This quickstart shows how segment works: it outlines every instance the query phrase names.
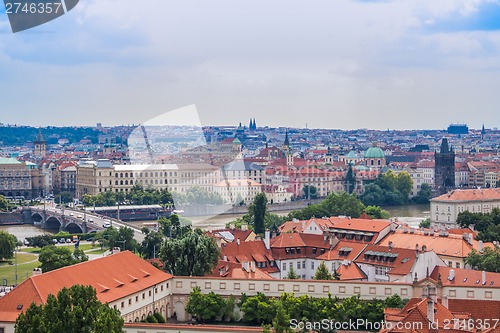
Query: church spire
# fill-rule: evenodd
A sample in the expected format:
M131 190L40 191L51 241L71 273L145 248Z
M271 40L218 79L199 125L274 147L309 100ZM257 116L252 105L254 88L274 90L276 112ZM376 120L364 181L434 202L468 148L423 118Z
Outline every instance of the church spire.
M283 145L284 146L286 146L288 148L290 146L288 134L288 130L286 129L285 139Z

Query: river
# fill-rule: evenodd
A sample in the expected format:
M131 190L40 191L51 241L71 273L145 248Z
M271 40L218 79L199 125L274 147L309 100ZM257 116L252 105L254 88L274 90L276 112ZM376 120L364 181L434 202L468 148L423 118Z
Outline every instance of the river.
M418 227L419 223L425 218L429 217L429 205L410 205L406 206L401 206L381 207L390 213L391 217L396 218L400 222L405 222L414 227ZM240 218L245 214L225 214L227 215L209 216L200 216L190 217L195 227L197 227L210 230L218 228L223 228L228 223L238 218ZM38 235L42 235L49 232L34 226L28 225L11 225L9 226L0 226L0 231L5 231L14 235L21 241L28 237L32 237ZM136 221L125 223L141 227L143 223L153 221ZM285 211L275 212L280 215L287 215L290 211L289 209Z

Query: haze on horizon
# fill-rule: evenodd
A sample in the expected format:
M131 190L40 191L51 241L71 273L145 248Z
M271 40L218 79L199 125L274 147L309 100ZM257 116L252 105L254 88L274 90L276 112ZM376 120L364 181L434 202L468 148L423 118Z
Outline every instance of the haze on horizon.
M195 1L146 0L139 3L129 0L86 0L61 18L28 31L12 34L2 5L0 12L0 123L38 126L138 124L183 106L196 104L202 126L248 124L249 118L256 118L258 126L348 129L444 129L451 123L467 123L472 129L500 127L500 93L500 0L349 0L305 2L277 0L270 3L262 0L237 2L227 0Z

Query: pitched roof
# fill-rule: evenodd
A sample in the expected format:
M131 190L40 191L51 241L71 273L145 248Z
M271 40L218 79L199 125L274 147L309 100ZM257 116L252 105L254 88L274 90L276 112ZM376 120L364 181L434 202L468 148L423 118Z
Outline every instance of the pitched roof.
M411 270L417 257L415 250L396 248L391 248L384 246L369 244L354 261L357 263L361 263L369 265L389 267L392 268L388 273L398 275L407 275ZM369 259L374 257L377 259Z
M452 234L445 237L440 237L439 234L430 234L426 235L418 231L414 231L414 233L410 233L400 229L399 228L385 237L380 243L380 245L388 246L390 241L395 248L400 248L415 249L417 245L421 248L425 245L428 251L434 251L437 255L441 255L460 258L464 258L471 252L473 248L477 250L479 242L475 240L472 240L472 246L461 236ZM485 243L483 247L492 247L492 243Z
M465 269L453 268L445 266L436 266L433 271L430 275L431 278L437 281L440 274L443 286L463 286L480 287L480 286L500 288L500 273L485 272L485 283L483 286L482 276L482 272L477 270ZM450 282L449 278L450 274L450 270L453 270L454 278Z
M362 280L367 278L366 274L362 271L356 263L351 263L347 264L342 264L338 267L336 271L340 276L340 280L343 281Z
M271 239L271 248L301 247L307 247L329 248L330 244L328 240L325 240L323 235L310 234L302 233L283 233L278 236Z
M271 250L266 249L264 241L260 240L256 240L254 241L240 242L240 244L234 242L222 244L221 251L221 256L222 258L226 257L228 261L236 263L248 262L253 261L258 262L262 262L267 261L266 258L270 261L274 261ZM266 267L261 269L267 272L275 272L279 270L276 266L272 267L268 265Z
M328 261L337 260L354 260L363 250L368 244L356 242L340 241L334 248L317 257L317 259L322 260ZM340 255L340 252L347 254L348 255Z
M125 251L116 254L66 267L31 277L22 283L0 300L0 321L15 321L20 312L27 309L32 302L39 304L45 303L49 294L55 295L64 287L68 288L76 284L85 285L90 285L96 289L97 297L102 303L108 303L116 300L172 278L172 275L165 273L129 251ZM22 305L22 310L17 310L18 305Z
M375 233L379 233L391 225L392 223L391 221L379 219L374 219L370 220L366 219L362 219L352 218L350 219L339 217L335 218L330 218L333 223L335 229L340 229L358 231L362 231Z
M208 276L217 277L231 278L242 279L272 279L273 277L268 273L262 269L256 267L255 270L250 270L248 271L244 269L242 264L223 260L219 260L217 266L213 270Z
M479 201L500 200L500 188L486 188L484 189L458 189L442 195L435 198L431 199L432 202L449 201Z

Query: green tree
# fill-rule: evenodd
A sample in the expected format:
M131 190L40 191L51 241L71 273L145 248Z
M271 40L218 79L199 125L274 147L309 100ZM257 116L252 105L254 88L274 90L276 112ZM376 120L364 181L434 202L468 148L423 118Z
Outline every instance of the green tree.
M262 293L258 292L257 295L249 297L245 297L241 304L241 309L244 314L243 319L246 322L258 325L265 324L271 324L275 316L275 303L269 299Z
M76 333L86 332L87 333L122 333L124 321L117 310L111 308L106 304L102 304L97 298L95 289L90 286L75 285L70 288L64 288L58 292L57 298L51 294L47 297L47 301L45 305L37 305L33 302L26 311L18 316L15 326L15 333L51 333L55 332Z
M365 213L369 215L371 217L375 219L389 219L390 217L390 215L388 211L381 209L381 207L379 206L367 206L365 209Z
M407 201L412 190L413 186L413 181L410 176L408 172L404 171L400 172L397 176L396 185L397 192L398 190Z
M290 315L286 312L281 303L282 302L277 302L276 308L276 312L275 317L272 321L273 326L274 330L275 333L285 333L292 332L292 330L290 326Z
M500 273L500 248L492 249L488 247L484 247L482 254L473 249L465 259L465 263L471 267L476 270L482 270L490 272Z
M164 264L165 269L173 275L184 276L203 276L213 270L217 263L220 255L220 251L214 239L208 236L194 232L181 239L167 239L161 249L160 257Z
M72 193L68 192L61 192L59 195L55 196L54 201L55 203L59 203L64 204L73 202L73 197Z
M88 257L85 255L81 256L77 253L78 258L75 257L69 248L65 247L59 247L54 245L50 245L42 248L38 258L41 264L40 268L45 272L51 271L60 268L76 264L77 263L88 260Z
M422 220L419 225L420 228L430 228L431 224L431 222L430 218L425 218L427 219Z
M316 280L333 280L333 276L332 275L328 270L323 260L318 266L318 267L315 273L314 278Z
M401 298L398 294L394 294L394 295L387 297L384 301L384 307L387 308L403 308L406 303L406 301Z
M51 236L47 235L37 235L39 236L29 237L27 239L28 243L33 247L37 247L42 248L49 245L53 245L54 244Z
M287 274L287 279L299 279L299 276L295 271L293 267L293 265L291 265L289 270Z
M163 235L158 232L149 232L144 239L141 244L139 248L139 252L143 255L143 257L147 259L152 258L156 258L160 251L163 244Z
M0 195L0 211L5 212L9 210L9 203L5 198L4 196Z
M261 192L262 193L257 194L249 208L249 213L251 212L252 219L251 223L253 224L255 233L259 234L263 234L264 232L265 219L267 207L267 199L265 193Z
M432 190L429 184L425 183L423 183L420 188L420 189L417 193L417 194L412 200L414 203L419 204L428 204L430 199L432 195Z
M353 165L349 164L348 170L346 174L345 183L345 187L348 194L350 194L354 191L356 184L355 176L353 170L352 166Z
M94 205L94 203L98 203L97 202L96 198L90 195L86 194L84 194L81 200L83 205L87 207L95 206Z
M192 315L199 322L205 323L206 322L214 322L217 318L222 316L225 309L225 301L221 296L211 292L208 294L202 294L200 287L196 287L190 294L188 302L186 307L186 311Z
M318 196L318 191L316 187L312 185L304 185L303 188L303 194L304 198L309 199L316 199Z
M9 259L13 258L15 249L17 242L17 238L13 235L10 234L3 231L0 231L0 260L5 259Z

